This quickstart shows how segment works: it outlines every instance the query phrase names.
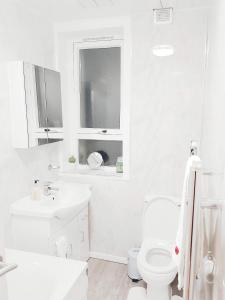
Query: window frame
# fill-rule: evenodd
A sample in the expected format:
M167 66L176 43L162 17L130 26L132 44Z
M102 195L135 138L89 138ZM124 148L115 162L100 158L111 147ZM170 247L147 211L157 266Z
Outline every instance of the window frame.
M128 160L129 162L128 153L128 131L129 109L127 108L128 100L125 96L127 87L126 80L126 67L127 65L125 57L125 51L124 40L119 38L113 38L109 40L106 40L102 39L93 40L87 42L86 39L82 41L73 41L73 78L75 97L75 103L73 106L76 115L74 123L75 127L74 133L76 141L75 152L77 158L77 171L84 174L93 175L98 175L115 176L127 178L128 176ZM80 59L79 51L83 49L112 48L115 47L120 47L121 51L121 74L120 97L120 129L100 128L82 128L80 120ZM116 166L102 166L100 170L94 171L89 169L88 165L83 165L79 163L79 140L99 140L122 141L123 173L116 173ZM107 130L106 134L103 130Z

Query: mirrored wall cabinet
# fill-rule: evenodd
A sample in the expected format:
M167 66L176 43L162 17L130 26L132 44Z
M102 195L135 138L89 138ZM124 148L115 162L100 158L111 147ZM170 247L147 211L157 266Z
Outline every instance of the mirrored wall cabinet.
M63 126L62 113L61 94L60 73L56 71L45 68L21 61L17 61L15 62L10 62L8 66L10 97L11 114L12 132L12 143L15 148L28 148L49 143L61 141L63 138Z

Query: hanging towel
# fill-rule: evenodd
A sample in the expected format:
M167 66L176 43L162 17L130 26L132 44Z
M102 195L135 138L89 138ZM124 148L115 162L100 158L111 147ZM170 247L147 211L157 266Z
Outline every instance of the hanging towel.
M177 236L176 240L176 244L174 248L173 257L178 269L178 289L182 289L184 285L185 259L185 252L187 248L187 245L191 245L190 236L192 214L193 210L189 208L193 207L193 201L194 185L193 176L194 172L201 168L201 161L199 157L193 154L188 160L186 166L183 186L181 208Z
M68 253L69 245L67 238L64 236L60 236L56 241L55 243L56 247L56 255L59 257L67 258L68 257Z

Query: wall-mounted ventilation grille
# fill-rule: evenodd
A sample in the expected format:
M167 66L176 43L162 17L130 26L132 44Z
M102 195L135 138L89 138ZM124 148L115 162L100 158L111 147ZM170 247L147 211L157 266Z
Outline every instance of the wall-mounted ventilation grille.
M159 9L155 9L153 10L154 16L154 23L157 24L168 24L172 23L173 19L173 8L163 8Z

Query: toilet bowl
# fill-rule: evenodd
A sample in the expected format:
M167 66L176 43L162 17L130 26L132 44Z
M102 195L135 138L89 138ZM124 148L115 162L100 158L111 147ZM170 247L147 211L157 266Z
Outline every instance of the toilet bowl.
M177 268L172 256L172 251L174 248L176 234L177 230L179 213L179 202L174 198L162 196L155 196L150 198L146 206L143 216L143 240L139 254L137 258L137 263L139 271L143 279L147 284L147 300L170 300L172 296L172 293L170 285L175 278L177 272Z
M147 293L148 298L151 299L163 300L171 298L171 290L169 285L173 281L175 277L177 272L177 268L174 261L173 261L171 252L172 248L171 244L164 241L160 241L148 239L144 239L137 261L139 270L141 274L144 281L148 284Z

